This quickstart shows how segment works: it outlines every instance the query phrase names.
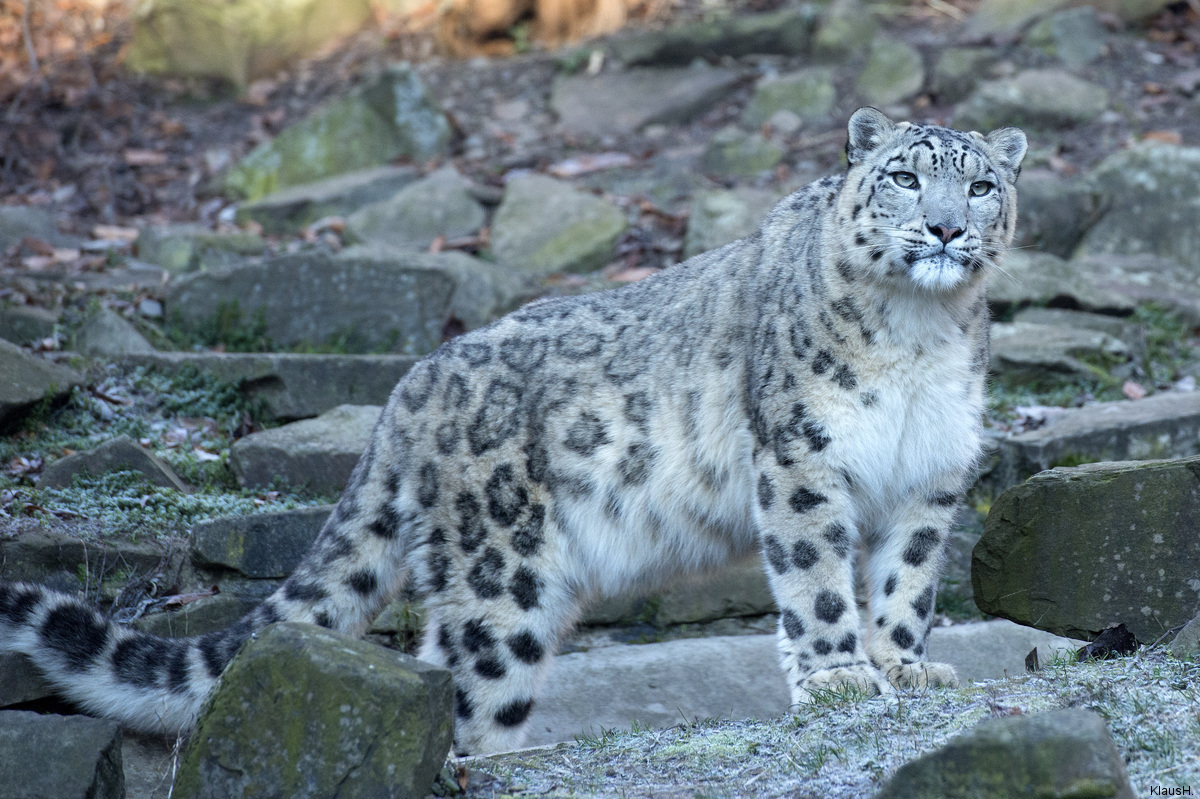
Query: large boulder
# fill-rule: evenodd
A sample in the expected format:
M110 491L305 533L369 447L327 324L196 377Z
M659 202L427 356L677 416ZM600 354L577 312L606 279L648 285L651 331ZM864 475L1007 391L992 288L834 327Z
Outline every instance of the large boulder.
M451 166L446 166L407 186L388 199L363 207L347 218L348 230L353 238L396 250L427 251L434 240L440 237L448 239L464 237L479 230L485 222L484 210L468 190L470 184Z
M58 314L47 309L33 306L12 306L10 307L0 307L0 338L17 345L25 345L53 335L55 327L58 323Z
M788 111L795 114L803 121L823 121L832 110L836 97L836 89L833 83L833 70L825 67L808 67L761 81L756 87L742 115L742 123L751 127L759 127L779 111Z
M216 232L201 224L180 223L163 226L147 226L140 231L136 244L139 258L175 274L206 268L213 268L224 263L235 263L247 256L261 255L266 250L266 243L261 236L248 231Z
M1100 217L1104 209L1101 197L1089 183L1083 180L1067 178L1045 169L1029 169L1022 171L1018 184L1018 216L1016 233L1012 247L1017 248L1031 248L1063 258L1069 258L1083 237Z
M611 39L605 47L614 59L628 65L685 66L697 60L760 54L803 55L809 49L817 18L816 5L807 3L761 14L732 15L676 26L660 31L637 31Z
M716 68L635 68L626 71L602 73L594 76L586 74L556 78L551 95L551 105L565 129L587 135L633 133L652 123L670 124L686 122L706 111L731 92L741 77L736 71Z
M1068 5L1071 0L982 0L968 21L967 30L973 36L999 35L1003 37L1014 36L1040 17Z
M856 92L865 103L876 106L887 106L909 98L921 90L925 79L925 72L921 55L917 50L902 41L888 37L877 37L872 44L867 62L856 81Z
M731 125L722 129L711 136L701 162L706 172L732 176L751 177L772 169L782 161L783 150L756 132L748 132Z
M1107 208L1100 221L1087 232L1077 250L1078 254L1149 254L1176 260L1192 274L1200 278L1200 148L1148 143L1107 156L1089 175L1089 182L1106 200Z
M125 434L104 442L90 451L73 453L54 462L43 471L39 484L42 488L65 488L70 486L75 476L83 474L98 475L116 471L136 471L142 473L151 484L185 493L190 492L188 488L167 463Z
M516 177L508 182L503 201L495 213L491 233L493 251L498 261L505 266L531 276L542 276L560 272L588 272L604 266L613 256L613 247L627 224L623 212L603 199L576 189L564 182L540 175L530 174Z
M230 171L225 180L226 191L245 199L254 200L286 187L308 183L342 173L386 164L403 155L423 162L446 153L451 139L449 122L425 89L416 72L406 66L392 66L375 80L353 91L337 97L302 120L288 127L272 140L255 148Z
M5 376L0 382L0 428L10 425L22 418L32 407L44 400L55 401L63 398L76 387L83 385L84 378L74 370L31 355L5 340L0 340L0 373Z
M1103 718L1092 710L1070 709L984 720L970 731L951 740L944 747L903 765L876 795L876 799L974 799L978 797L1113 797L1117 799L1134 799L1123 758L1112 739Z
M115 722L81 716L44 715L25 711L1 711L0 716L0 795L8 799L122 799L126 796L122 755L122 732Z
M1055 56L1069 68L1079 69L1099 59L1107 50L1108 32L1101 21L1095 9L1090 6L1065 10L1051 15L1038 22L1025 36L1025 44L1040 49L1048 54Z
M418 359L414 356L271 353L165 352L142 356L126 356L122 361L172 373L195 369L237 386L248 399L262 402L269 414L277 420L286 421L314 417L339 405L384 405L398 382Z
M1189 622L1200 610L1200 536L1200 456L1173 461L1111 462L1048 470L1005 492L994 502L973 557L973 582L976 602L982 611L1064 636L1092 639L1113 622L1123 622L1140 642L1154 642L1169 628Z
M335 408L314 419L298 421L281 427L253 433L236 441L230 450L230 465L239 481L245 486L264 487L277 483L290 487L305 488L315 493L336 494L344 488L354 467L364 452L382 409L377 406L356 406L344 405Z
M454 693L450 672L424 663L409 656L314 626L291 623L272 625L247 642L231 662L189 742L174 788L178 795L200 799L224 799L231 796L328 797L425 797L443 764L452 740Z
M371 18L371 3L367 0L223 0L219 2L197 2L193 0L155 0L140 4L134 17L133 39L125 62L132 70L189 77L218 77L244 87L257 78L272 76L295 60L313 54L332 39L351 33Z
M1107 108L1108 95L1105 89L1059 69L1035 69L1021 72L1010 78L1002 78L981 83L970 96L955 108L954 123L957 128L986 131L1005 126L1022 126L1035 129L1058 129L1089 122L1097 117Z
M260 324L263 334L279 347L336 345L344 351L361 352L385 350L408 355L424 355L442 342L443 326L451 314L451 300L457 286L453 277L440 268L447 254L397 254L389 259L313 252L282 256L237 268L189 274L170 283L165 301L168 316L187 331L202 334L218 325L234 331Z
M293 186L272 193L257 200L241 204L237 210L236 218L239 223L254 221L261 225L264 232L272 234L290 233L326 217L345 217L365 206L388 199L419 177L419 172L415 167L387 165L358 170L317 181Z
M0 653L0 709L54 696L54 690L42 677L37 668L27 656L20 652Z

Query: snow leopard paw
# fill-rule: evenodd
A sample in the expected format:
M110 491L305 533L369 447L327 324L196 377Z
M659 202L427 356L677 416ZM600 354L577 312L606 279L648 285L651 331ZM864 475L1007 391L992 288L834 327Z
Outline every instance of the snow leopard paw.
M793 692L793 704L800 705L810 704L823 697L858 698L890 693L893 689L881 673L870 664L862 663L817 670L809 674L800 681Z
M887 681L896 688L921 688L942 686L951 687L958 687L959 681L954 669L950 664L934 662L916 662L907 664L895 665L887 670Z

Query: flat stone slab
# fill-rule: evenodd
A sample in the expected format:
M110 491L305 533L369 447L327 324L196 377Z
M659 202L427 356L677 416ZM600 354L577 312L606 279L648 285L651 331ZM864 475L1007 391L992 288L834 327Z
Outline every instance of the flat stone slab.
M218 799L237 796L318 797L390 797L419 799L427 795L450 747L453 731L454 690L450 672L403 654L314 626L288 623L269 626L247 642L226 669L188 744L175 786L179 796Z
M0 796L9 799L123 799L125 792L122 758L122 732L115 722L82 716L45 715L24 711L1 711L0 716Z
M58 314L44 308L27 306L0 307L0 338L18 345L24 345L51 336L58 321Z
M740 14L676 26L660 31L633 31L613 37L604 46L616 60L628 65L672 65L685 66L700 58L707 60L722 56L738 56L759 54L803 55L809 48L818 16L816 4L802 4L773 12L744 15Z
M526 745L533 746L573 740L576 736L598 735L602 729L629 729L632 722L659 729L699 718L773 718L785 714L791 698L778 662L777 639L773 634L688 639L644 645L618 645L558 656L531 716ZM962 681L992 679L1024 673L1024 657L1036 645L1043 662L1049 661L1053 650L1074 648L1071 641L1004 621L988 621L932 630L929 657L954 665Z
M1038 129L1057 129L1088 122L1100 115L1108 106L1108 95L1105 89L1059 69L1038 69L1021 72L1012 77L982 82L970 96L955 108L954 125L963 130L989 130L1008 125L1018 125Z
M1171 461L1100 463L1046 471L1002 494L992 505L983 535L973 551L972 576L975 600L982 611L1055 633L1092 640L1111 623L1124 623L1141 643L1152 643L1170 629L1190 621L1200 608L1200 456Z
M715 68L696 69L688 68L636 68L619 72L561 77L555 81L551 96L551 105L565 128L587 134L630 134L652 123L668 124L685 122L709 109L717 101L728 94L741 78L737 71Z
M1128 344L1101 331L1024 321L1010 323L995 323L991 325L991 371L1010 379L1033 381L1060 378L1067 375L1093 378L1105 376L1105 372L1098 364L1117 364L1126 362L1131 356Z
M246 396L264 401L268 410L276 419L290 420L314 417L339 405L384 405L398 382L419 358L415 356L400 355L191 353L158 353L151 355L127 356L121 361L173 372L186 368L195 368L210 374L223 381L238 385Z
M127 436L123 435L107 441L90 451L73 453L53 463L45 469L39 482L41 488L65 488L70 486L76 475L85 474L97 475L117 471L136 471L142 473L151 484L189 494L190 489L175 473L168 464Z
M276 234L296 231L324 217L335 216L344 217L367 205L388 199L419 177L419 170L410 166L382 166L347 173L323 180L289 187L238 207L236 219L240 224L251 220L258 222L266 233Z
M1007 488L1030 476L1059 464L1098 461L1129 461L1185 457L1200 454L1200 392L1164 392L1140 400L1107 402L1064 411L1043 427L1000 440L997 464L983 480L999 489Z
M230 449L229 464L242 485L264 487L277 483L297 488L304 487L313 492L328 494L338 493L344 488L354 467L365 450L371 434L382 410L380 406L361 406L343 405L335 408L314 419L295 422L281 427L254 433L236 441Z

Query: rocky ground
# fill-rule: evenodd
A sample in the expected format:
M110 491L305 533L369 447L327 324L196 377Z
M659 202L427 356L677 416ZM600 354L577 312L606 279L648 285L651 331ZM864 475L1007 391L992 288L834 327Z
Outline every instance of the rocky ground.
M1125 15L1062 3L835 3L680 8L667 25L633 27L603 41L500 59L391 61L399 45L360 37L337 53L254 85L238 98L209 82L141 79L103 63L84 88L44 81L12 92L0 145L0 502L0 579L34 579L94 597L120 619L166 634L198 633L230 623L290 573L338 495L392 386L421 354L539 295L596 290L634 280L749 232L787 191L840 168L845 119L866 102L902 118L982 128L1019 123L1030 133L1017 244L994 281L990 454L955 533L937 609L949 660L1005 639L997 627L969 625L992 613L1066 637L1091 639L1110 622L1125 622L1143 645L1166 641L1197 610L1195 527L1193 462L1052 472L1001 496L1041 470L1107 461L1178 459L1199 454L1200 203L1200 17L1188 4L1121 3ZM1042 676L946 695L949 723L867 761L846 743L814 748L823 735L790 736L791 722L747 727L703 724L632 737L606 735L560 755L575 771L560 772L559 754L472 764L501 782L473 779L470 790L597 792L604 758L649 781L620 786L629 793L803 794L879 785L903 761L936 747L983 715L980 695L1013 691L1022 710L1084 705L1104 714L1137 789L1198 783L1196 718L1134 735L1126 705L1076 685L1116 680L1104 668L1076 673L1062 662L1063 692L1037 692ZM566 687L606 653L628 674L668 656L706 669L705 643L740 635L752 662L769 649L774 609L759 565L750 561L700 584L598 604L559 660ZM1146 654L1124 673L1170 672L1169 691L1138 683L1169 716L1196 678L1187 667ZM420 607L399 601L371 629L373 641L410 652L420 626ZM163 751L126 744L131 795L165 795ZM726 710L655 708L654 688L628 696L629 722L666 726ZM548 704L547 743L587 730L567 687ZM970 679L1017 674L1031 641L1015 637L995 659L1015 665ZM0 706L45 707L44 688L0 691ZM1106 528L1123 549L1115 568L1105 550L1075 536ZM779 776L755 766L755 752L790 765ZM1018 545L1022 529L1040 529L1052 544ZM888 715L910 706L879 702L863 712ZM1147 585L1173 601L1149 603L1136 592ZM650 746L644 771L626 755ZM671 683L686 686L697 678L685 669ZM1131 539L1129 523L1155 533ZM748 702L732 718L760 714Z

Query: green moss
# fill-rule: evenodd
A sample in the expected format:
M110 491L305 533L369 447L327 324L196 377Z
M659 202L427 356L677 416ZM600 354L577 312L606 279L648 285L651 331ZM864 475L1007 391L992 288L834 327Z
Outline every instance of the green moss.
M1138 307L1132 318L1144 327L1146 339L1146 358L1143 367L1150 381L1156 384L1170 382L1178 378L1181 366L1192 354L1192 348L1186 344L1186 338L1191 332L1179 316L1159 306L1152 304Z

